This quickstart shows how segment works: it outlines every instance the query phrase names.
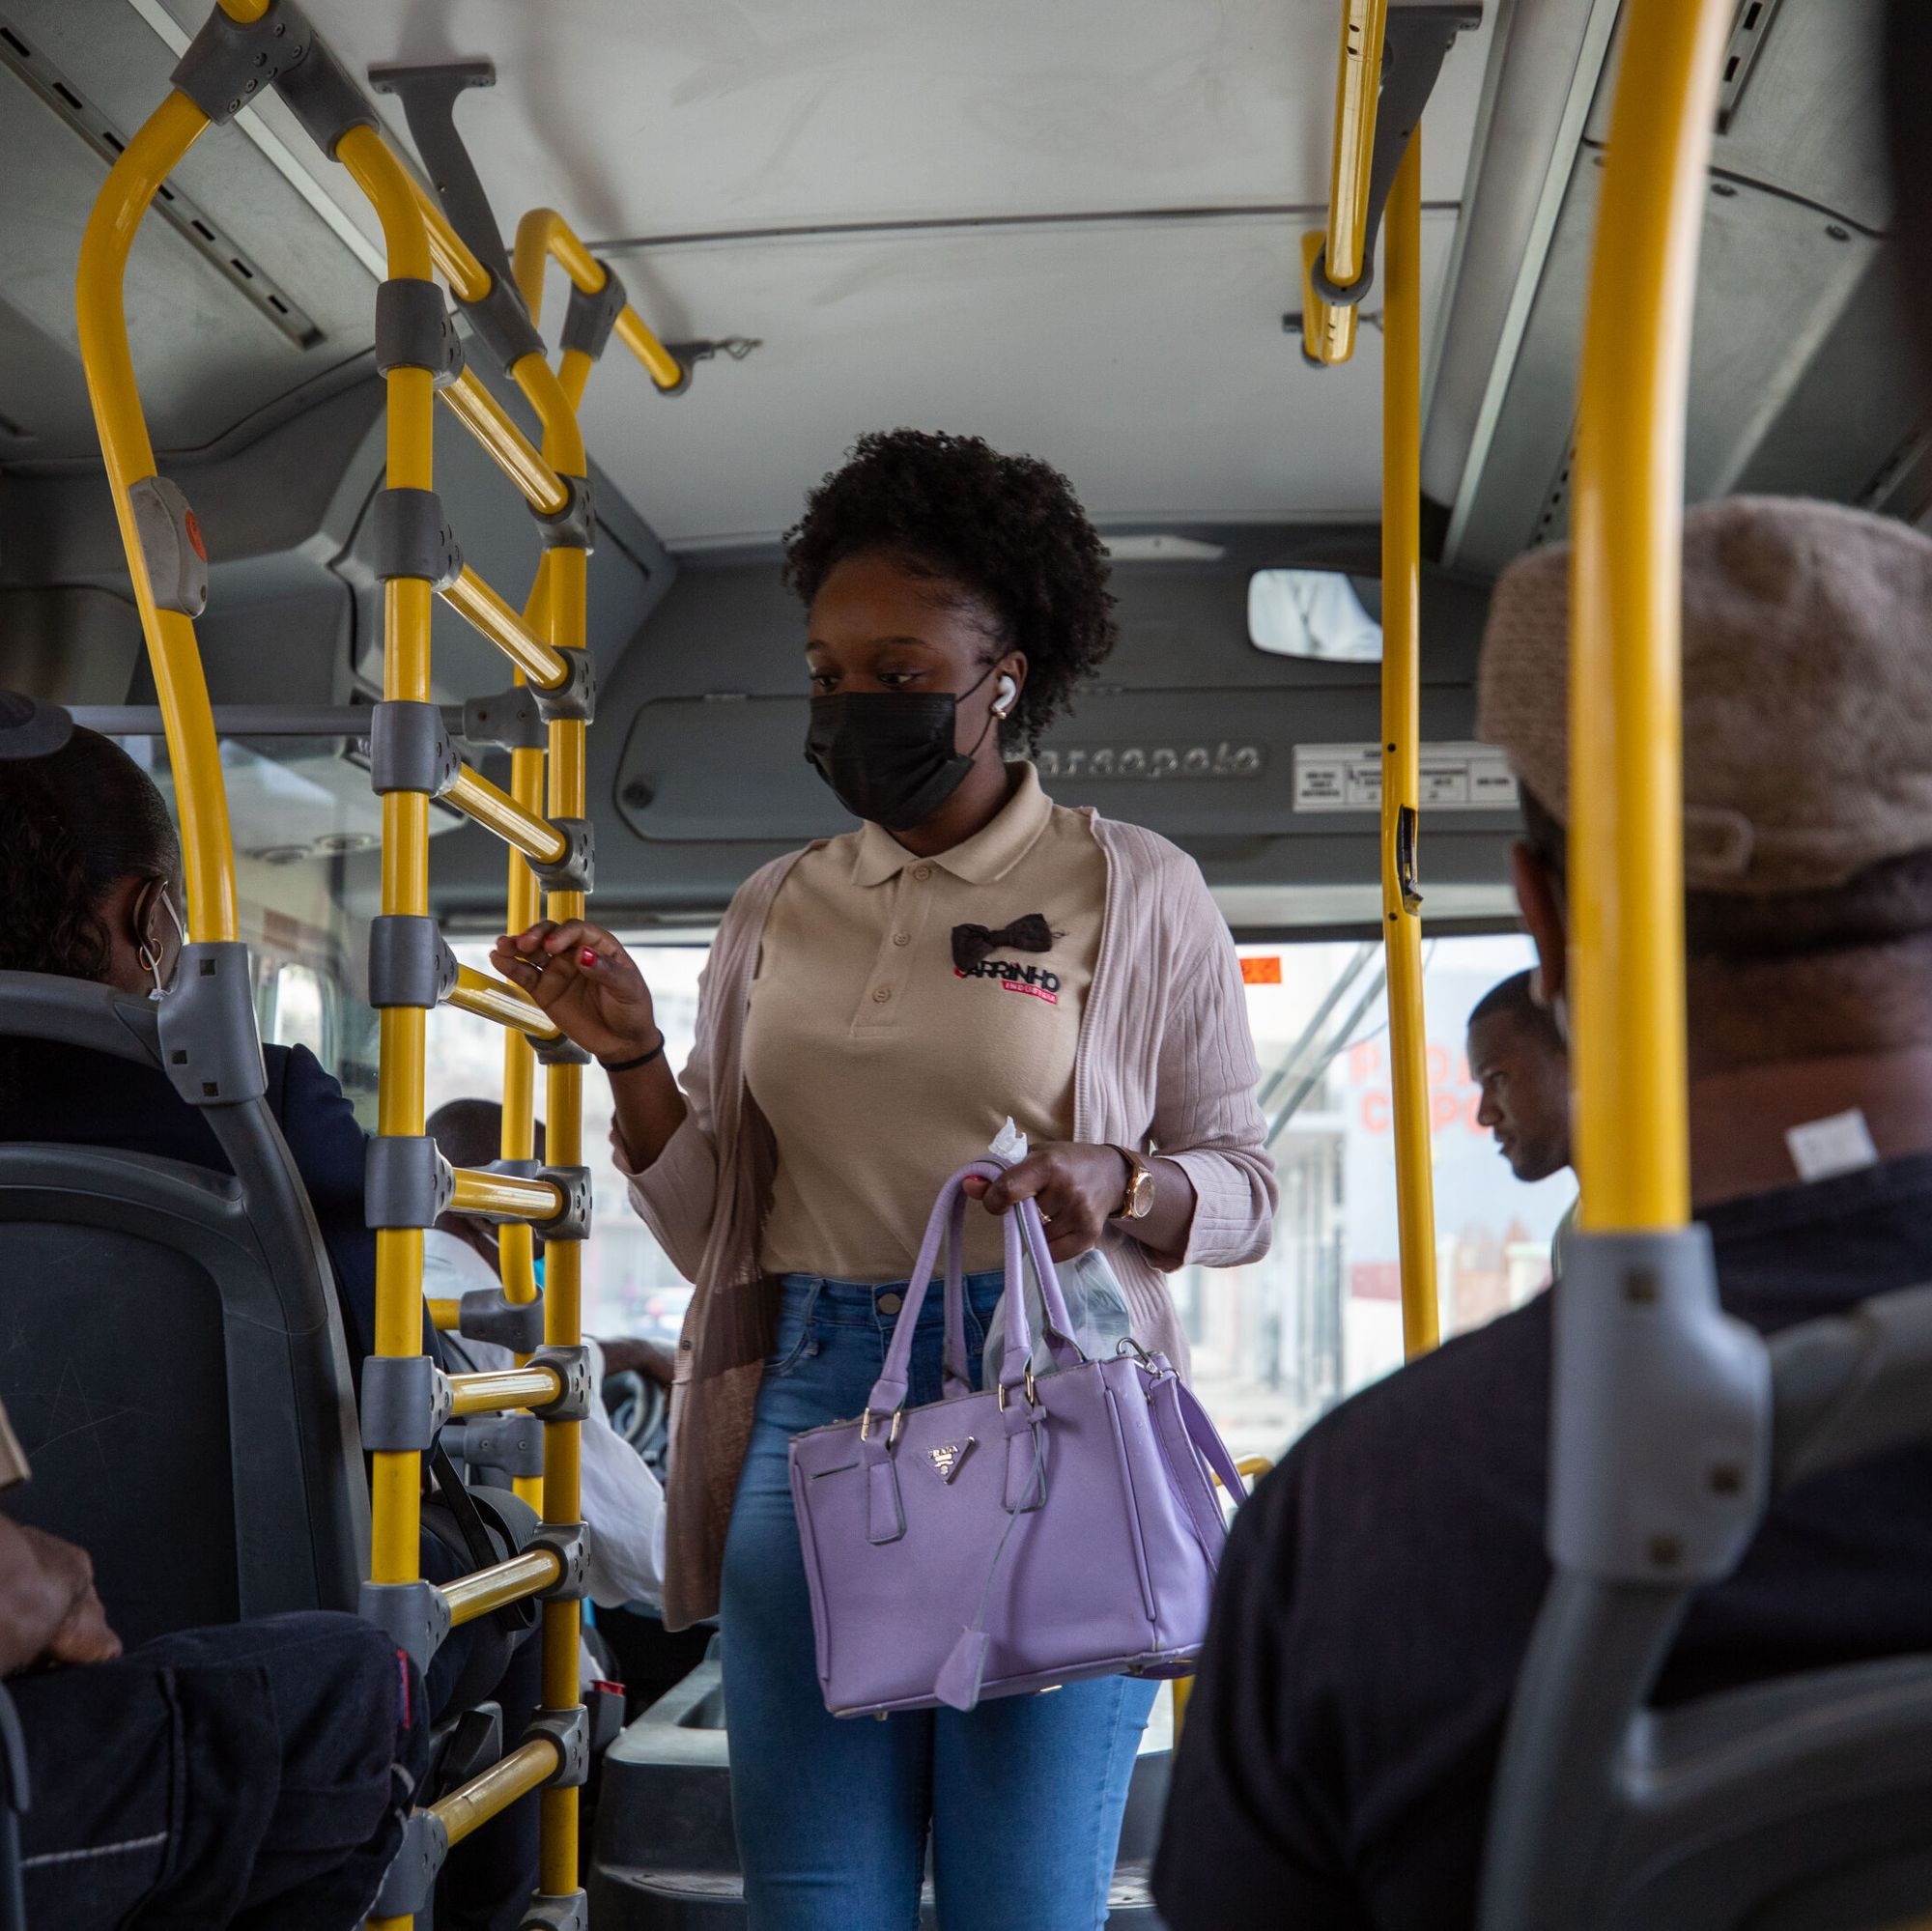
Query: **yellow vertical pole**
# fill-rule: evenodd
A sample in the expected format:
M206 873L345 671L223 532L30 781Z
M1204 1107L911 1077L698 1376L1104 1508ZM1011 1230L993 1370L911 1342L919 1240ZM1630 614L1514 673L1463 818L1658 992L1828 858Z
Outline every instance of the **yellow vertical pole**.
M216 738L191 617L158 608L131 508L129 490L158 473L135 382L125 316L124 277L134 236L159 185L211 123L201 109L181 92L173 92L138 130L108 173L84 231L76 275L76 318L84 372L158 696L181 820L189 930L198 942L230 942L240 936L231 837Z
M513 1027L504 1031L503 1092L501 1154L507 1160L529 1160L534 1150L535 1055L528 1037ZM504 1292L510 1301L526 1304L536 1298L533 1234L527 1224L511 1222L499 1229L499 1265ZM514 933L527 927L539 917L540 897L538 883L522 854L511 848L507 855L506 931ZM511 796L534 811L543 808L544 753L517 748L511 752ZM540 1510L544 1486L540 1476L515 1478L513 1487L520 1499Z
M1570 701L1571 1007L1578 1146L1579 1225L1588 1232L1663 1232L1686 1224L1690 1202L1683 951L1680 581L1685 412L1696 270L1722 47L1734 10L1730 0L1631 0L1623 71L1648 84L1618 87L1602 186L1583 349L1575 486Z
M336 154L370 201L383 224L390 277L430 281L434 270L426 232L406 174L371 128L359 128L343 136ZM371 1580L404 1584L420 1578L421 1457L412 1451L373 1454ZM425 1129L426 1011L423 1008L384 1008L380 1016L378 1134L418 1137ZM420 1229L382 1229L377 1232L376 1354L413 1357L421 1350L423 1238ZM381 911L387 916L428 914L428 798L422 793L393 792L382 799ZM384 698L430 700L432 588L425 579L400 578L384 583ZM433 489L435 391L430 371L398 366L386 375L386 487ZM412 1916L370 1921L373 1931L409 1931Z
M587 472L582 438L569 395L540 354L522 358L510 372L531 402L544 427L543 453L560 474L581 477ZM582 649L587 642L587 552L560 546L548 551L533 600L541 594L553 647ZM580 1803L576 1786L546 1786L541 1797L540 1888L546 1895L564 1895L578 1889ZM541 1660L543 1704L548 1709L568 1709L580 1703L581 1604L553 1598L544 1604ZM544 1297L546 1342L553 1346L576 1346L582 1342L582 1242L553 1241L547 1244ZM546 1522L570 1523L581 1519L581 1430L578 1421L546 1424L542 1513ZM554 721L549 728L547 807L550 817L586 815L585 724L580 721ZM582 1069L562 1062L546 1067L548 1161L564 1167L582 1163ZM550 892L546 914L558 923L583 918L586 907L582 892Z
M1382 600L1383 654L1381 671L1382 755L1381 839L1384 927L1405 1348L1408 1359L1435 1348L1439 1338L1432 1144L1420 919L1412 866L1419 823L1420 317L1421 128L1417 128L1395 176L1384 215Z

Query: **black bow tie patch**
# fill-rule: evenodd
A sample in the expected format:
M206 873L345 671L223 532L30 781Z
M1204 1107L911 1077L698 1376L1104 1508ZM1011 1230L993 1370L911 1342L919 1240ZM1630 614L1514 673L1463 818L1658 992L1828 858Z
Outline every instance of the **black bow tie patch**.
M951 937L953 963L958 973L967 974L998 951L1048 952L1055 937L1043 914L1025 915L999 931L979 924L963 923L953 926Z

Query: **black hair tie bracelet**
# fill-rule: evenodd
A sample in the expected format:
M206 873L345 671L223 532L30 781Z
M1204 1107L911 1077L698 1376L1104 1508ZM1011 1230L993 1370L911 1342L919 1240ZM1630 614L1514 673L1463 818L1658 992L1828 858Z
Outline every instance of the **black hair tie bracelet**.
M641 1067L662 1057L666 1048L665 1036L660 1032L660 1037L656 1046L641 1055L619 1062L611 1062L600 1058L598 1063L608 1073L614 1074L628 1072Z

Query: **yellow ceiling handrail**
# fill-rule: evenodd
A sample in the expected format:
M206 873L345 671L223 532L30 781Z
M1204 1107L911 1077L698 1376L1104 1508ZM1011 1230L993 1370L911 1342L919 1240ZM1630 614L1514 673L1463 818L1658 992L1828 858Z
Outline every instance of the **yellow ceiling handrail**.
M1303 341L1310 357L1326 365L1348 361L1353 353L1356 326L1354 306L1329 304L1316 290L1311 272L1319 256L1328 282L1336 288L1348 289L1364 274L1372 172L1388 0L1343 0L1328 218L1325 230L1303 237Z

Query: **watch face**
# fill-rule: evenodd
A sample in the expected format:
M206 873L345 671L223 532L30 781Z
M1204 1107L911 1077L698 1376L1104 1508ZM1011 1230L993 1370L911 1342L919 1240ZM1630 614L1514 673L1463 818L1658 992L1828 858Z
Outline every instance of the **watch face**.
M1153 1195L1153 1178L1151 1172L1141 1169L1136 1171L1128 1192L1126 1216L1137 1219L1145 1216L1151 1209Z

